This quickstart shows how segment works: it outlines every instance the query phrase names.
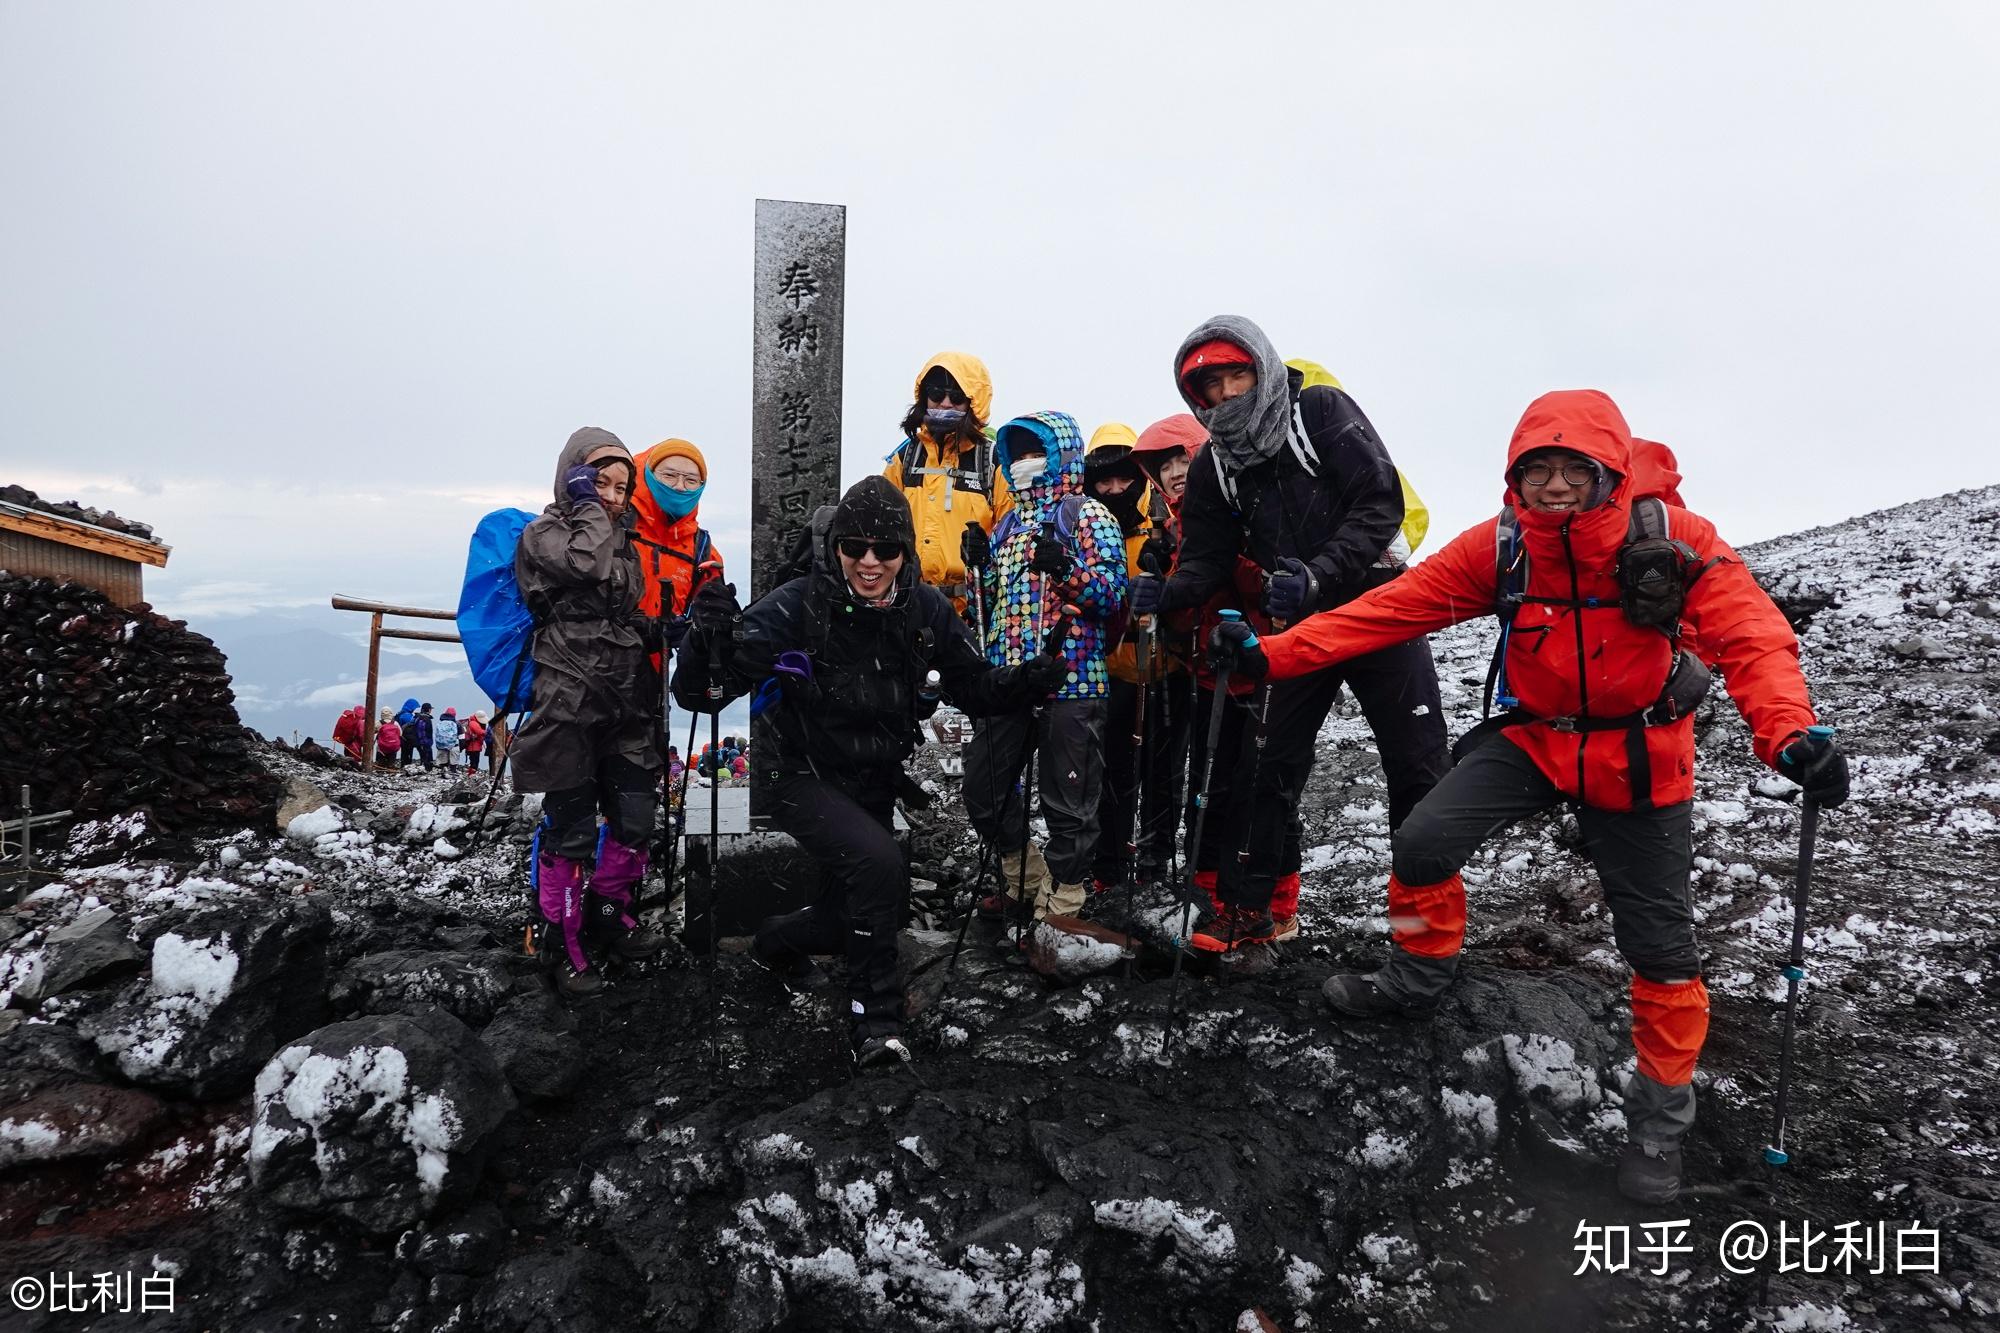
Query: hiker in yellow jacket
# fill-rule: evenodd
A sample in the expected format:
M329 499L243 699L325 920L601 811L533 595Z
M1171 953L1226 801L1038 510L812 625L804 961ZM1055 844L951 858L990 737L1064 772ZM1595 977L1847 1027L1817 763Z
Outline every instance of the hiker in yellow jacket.
M922 580L944 592L963 613L968 595L967 568L985 562L992 528L1013 505L1013 494L999 473L989 430L993 386L985 364L974 355L945 351L929 359L916 377L914 402L901 424L905 439L888 458L882 474L904 491L916 526L915 554Z

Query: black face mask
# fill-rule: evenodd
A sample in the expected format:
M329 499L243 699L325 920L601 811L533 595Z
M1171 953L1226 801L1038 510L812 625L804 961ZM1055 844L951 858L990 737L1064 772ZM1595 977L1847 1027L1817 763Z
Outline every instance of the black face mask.
M1143 524L1141 508L1146 489L1144 485L1135 482L1121 493L1109 496L1092 494L1107 507L1118 520L1122 530L1129 533Z

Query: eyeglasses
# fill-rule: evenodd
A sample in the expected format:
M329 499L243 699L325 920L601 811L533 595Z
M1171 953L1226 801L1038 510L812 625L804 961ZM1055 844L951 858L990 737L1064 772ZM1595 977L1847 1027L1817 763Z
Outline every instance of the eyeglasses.
M677 490L688 490L698 488L703 484L699 473L679 471L656 471L652 474L664 485Z
M1560 470L1564 482L1573 487L1583 487L1597 481L1598 471L1596 465L1586 462L1573 462L1562 465ZM1537 487L1547 485L1553 478L1557 470L1553 465L1545 463L1533 463L1523 465L1516 469L1516 476L1524 484Z
M928 384L925 388L926 401L949 403L964 403L968 401L963 391L952 385Z
M887 563L901 558L905 552L901 541L860 538L843 538L837 543L840 553L850 559L859 561L871 552L878 561Z

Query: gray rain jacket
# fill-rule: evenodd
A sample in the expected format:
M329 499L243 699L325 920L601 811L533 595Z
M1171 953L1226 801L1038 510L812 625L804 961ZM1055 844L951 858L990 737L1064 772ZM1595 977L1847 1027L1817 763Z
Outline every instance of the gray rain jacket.
M516 553L516 574L524 598L537 623L532 653L536 668L530 716L516 735L512 753L518 790L557 792L594 782L600 763L616 756L650 770L660 766L656 735L660 688L635 622L643 577L625 525L596 503L573 504L564 494L563 475L595 456L631 456L616 436L598 427L576 430L562 450L555 471L554 502L523 530Z

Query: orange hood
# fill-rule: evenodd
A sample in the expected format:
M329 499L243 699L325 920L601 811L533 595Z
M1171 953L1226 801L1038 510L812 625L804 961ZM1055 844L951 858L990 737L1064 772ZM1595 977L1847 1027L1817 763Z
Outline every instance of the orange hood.
M1620 410L1609 396L1598 390L1564 390L1545 393L1530 403L1515 429L1508 449L1505 476L1510 502L1520 507L1520 497L1512 492L1511 473L1526 455L1541 449L1564 449L1592 459L1617 475L1610 496L1620 495L1630 471L1631 433Z

